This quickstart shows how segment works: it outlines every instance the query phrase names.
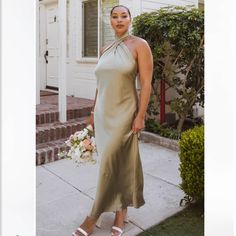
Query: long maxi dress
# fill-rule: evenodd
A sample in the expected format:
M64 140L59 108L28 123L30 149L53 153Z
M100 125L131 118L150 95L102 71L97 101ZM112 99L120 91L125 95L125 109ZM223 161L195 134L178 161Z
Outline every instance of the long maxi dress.
M145 204L143 196L143 183L144 185L142 166L140 158L137 134L133 133L132 128L132 123L138 110L138 98L135 83L137 72L137 64L131 53L123 41L129 35L126 33L120 38L116 39L114 43L105 50L99 60L95 70L98 91L97 98L94 110L94 121L95 137L99 159L101 158L96 195L90 215L90 217L99 217L101 213L120 210L129 206L137 208Z

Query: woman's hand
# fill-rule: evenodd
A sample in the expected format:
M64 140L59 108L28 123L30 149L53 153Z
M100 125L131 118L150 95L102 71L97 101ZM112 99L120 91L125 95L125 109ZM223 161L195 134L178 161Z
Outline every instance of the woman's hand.
M94 115L95 114L91 113L90 117L87 118L86 123L87 125L91 125L93 128L94 130Z
M137 133L142 130L145 126L145 122L144 118L140 117L141 116L136 116L133 122L132 127L132 131L135 133Z

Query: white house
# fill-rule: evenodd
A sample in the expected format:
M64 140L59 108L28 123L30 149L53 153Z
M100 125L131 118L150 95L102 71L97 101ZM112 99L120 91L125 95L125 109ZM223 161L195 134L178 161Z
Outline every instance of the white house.
M98 60L100 48L113 40L113 31L110 26L109 20L109 16L112 6L119 4L127 6L130 10L133 18L134 17L144 12L148 12L163 7L170 5L176 5L180 6L189 5L194 5L198 8L199 0L39 0L37 9L38 21L38 37L37 60L38 64L37 77L37 105L40 101L39 96L39 91L45 89L50 89L59 90L59 109L62 113L66 110L65 103L66 95L73 95L77 97L94 99L96 84L94 73L94 68ZM60 120L63 121L62 115Z

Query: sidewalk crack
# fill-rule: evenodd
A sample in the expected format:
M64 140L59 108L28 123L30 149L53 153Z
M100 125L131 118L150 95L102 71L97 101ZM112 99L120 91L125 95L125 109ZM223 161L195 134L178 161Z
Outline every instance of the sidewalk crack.
M156 179L158 179L164 182L176 187L180 189L179 185L174 184L162 178L155 176L151 175L153 174L146 173L144 170L144 174L145 174L152 177Z
M78 188L72 184L61 177L52 171L47 168L48 167L42 166L43 168L57 177L65 183L69 185L73 188L77 190L82 194L85 196L86 196L92 200L94 200L94 198L89 195Z

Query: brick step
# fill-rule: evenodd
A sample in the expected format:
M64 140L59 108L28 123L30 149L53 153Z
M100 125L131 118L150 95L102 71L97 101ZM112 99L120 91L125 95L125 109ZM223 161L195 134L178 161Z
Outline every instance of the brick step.
M45 124L41 124L36 126L36 145L62 139L64 138L68 138L69 136L77 131L81 130L86 127L86 120L88 116L79 118L71 120L70 120L64 123L57 122Z
M46 124L56 122L60 121L59 120L59 112L54 110L50 111L42 111L36 114L36 125L42 124ZM75 119L78 118L82 117L87 116L89 115L91 111L93 106L91 105L92 106L88 106L75 109L68 109L67 112L67 120Z
M58 140L54 141L52 141L47 143L41 144L36 145L36 165L40 165L55 161L58 160L66 158L58 156L58 152L59 153L66 150L67 152L69 149L70 148L66 146L65 141L67 140L66 138Z

